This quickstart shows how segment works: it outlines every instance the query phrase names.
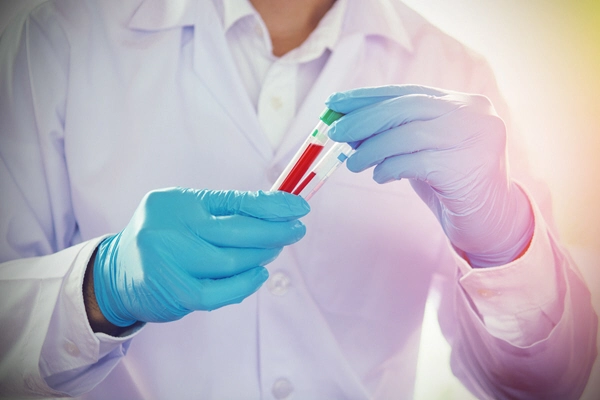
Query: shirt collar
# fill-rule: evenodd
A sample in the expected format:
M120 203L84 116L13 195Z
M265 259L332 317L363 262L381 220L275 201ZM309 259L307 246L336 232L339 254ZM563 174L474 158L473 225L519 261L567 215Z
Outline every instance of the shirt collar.
M326 13L310 36L302 45L297 48L292 50L283 57L292 62L308 62L320 56L326 49L333 50L340 37L347 3L347 0L337 0L331 9Z
M337 20L335 18L336 13L327 13L325 19L330 17L333 21L327 21L329 41L326 46L332 47L338 38L358 34L369 36L381 36L393 41L410 51L412 48L410 38L400 14L398 3L391 0L366 1L362 0L336 0L339 2L348 4L337 4L333 6L342 9ZM196 13L200 12L198 4L203 4L205 0L200 1L190 0L142 0L129 22L129 27L133 29L154 30L168 29L176 27L195 25ZM214 5L222 18L223 25L225 30L242 17L256 13L248 1L235 1L235 8L232 0L214 0ZM345 14L340 33L338 22L342 19L341 14ZM337 29L338 34L332 30Z
M295 63L300 62L309 61L320 55L324 49L332 49L340 36L344 18L346 5L348 0L337 0L330 11L329 10L312 33L309 39L299 47L291 51L284 56L284 59ZM218 13L220 17L225 32L232 28L236 22L251 15L263 24L260 16L251 4L249 0L213 0Z
M250 15L256 15L258 18L258 14L249 1L231 0L219 0L221 1L215 1L216 8L217 7L222 20L224 31L228 30L239 20Z
M339 36L343 21L347 0L336 0L336 3L320 22L314 32L327 47L332 48ZM260 19L259 15L248 0L214 0L215 5L222 20L224 31L228 30L239 20L249 15L253 15Z
M412 47L410 37L405 22L402 17L402 11L400 7L399 1L385 0L370 1L360 0L348 0L348 6L341 37L359 34L366 36L379 36L390 40L405 48L406 50L411 51Z
M314 33L324 45L326 48L333 49L340 36L346 11L348 0L336 0L336 1L331 10L321 20Z

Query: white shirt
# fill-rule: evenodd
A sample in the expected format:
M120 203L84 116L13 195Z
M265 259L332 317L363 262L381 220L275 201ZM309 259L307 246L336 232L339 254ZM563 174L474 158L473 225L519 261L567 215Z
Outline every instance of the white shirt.
M442 299L439 316L443 331L453 347L453 371L479 397L575 397L582 391L595 355L596 319L579 272L552 233L551 214L542 188L529 177L515 138L509 141L512 175L528 189L535 217L535 230L531 245L521 258L505 266L474 270L451 248L431 211L416 196L406 181L377 186L368 173L355 174L340 169L311 201L312 212L304 219L308 234L269 265L270 279L258 292L240 304L209 312L198 312L169 324L149 324L129 337L115 338L91 332L84 310L81 288L86 265L102 236L123 229L143 195L151 189L176 185L200 188L254 190L269 188L318 118L326 97L335 90L395 83L414 83L488 95L508 123L507 114L486 63L398 2L347 0L339 35L322 66L307 76L315 82L304 94L297 92L294 106L269 134L267 127L272 116L261 121L260 97L290 86L265 77L256 97L236 62L234 30L225 28L226 15L211 2L146 0L104 2L62 1L45 2L23 23L10 26L0 41L0 190L2 194L0 292L0 394L84 395L89 398L334 398L411 398L423 309L433 277ZM336 23L323 19L323 29ZM304 65L300 58L289 63Z
M281 57L274 56L268 30L258 13L248 1L215 1L216 5L222 19L230 51L250 99L256 110L262 128L274 148L279 145L298 107L303 101L329 57L330 53L340 34L346 4L346 0L338 0L320 22L316 28L300 47L292 50Z

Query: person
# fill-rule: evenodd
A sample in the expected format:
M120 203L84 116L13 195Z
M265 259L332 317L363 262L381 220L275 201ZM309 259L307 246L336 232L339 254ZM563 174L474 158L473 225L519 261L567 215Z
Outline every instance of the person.
M525 157L487 63L398 1L314 0L300 2L127 0L118 2L57 0L45 2L8 27L0 40L1 218L0 319L1 333L0 392L6 396L110 398L204 398L395 399L412 397L424 305L430 289L441 296L438 320L452 348L452 371L480 398L577 398L584 388L594 359L597 324L588 289L555 232L546 189L529 174ZM308 203L298 196L268 190L315 123L324 106L344 115L330 127L331 140L351 143L358 150Z

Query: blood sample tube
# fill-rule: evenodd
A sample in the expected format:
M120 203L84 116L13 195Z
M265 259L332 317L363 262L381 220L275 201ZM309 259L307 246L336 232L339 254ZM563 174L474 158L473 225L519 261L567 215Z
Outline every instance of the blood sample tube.
M276 190L280 190L292 193L302 178L310 168L321 152L328 141L327 131L332 123L344 115L327 108L321 113L319 122L289 163L271 188L272 191Z

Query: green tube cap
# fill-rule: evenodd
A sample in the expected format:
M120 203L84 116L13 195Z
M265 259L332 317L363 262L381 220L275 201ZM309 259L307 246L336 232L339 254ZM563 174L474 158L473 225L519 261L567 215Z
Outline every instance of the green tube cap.
M323 121L326 125L330 125L335 121L342 117L344 114L336 112L328 108L326 108L322 113L320 116L321 121Z

